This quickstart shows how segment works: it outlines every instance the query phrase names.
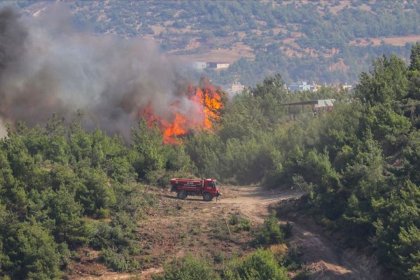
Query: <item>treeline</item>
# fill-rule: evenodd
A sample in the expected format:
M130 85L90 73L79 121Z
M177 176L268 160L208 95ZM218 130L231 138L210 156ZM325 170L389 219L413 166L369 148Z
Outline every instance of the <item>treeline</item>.
M314 81L318 83L356 83L360 73L368 69L368 65L367 61L372 62L374 58L384 54L388 55L395 54L404 57L408 57L411 49L411 43L404 46L394 46L386 44L361 46L351 46L347 44L342 45L339 52L331 57L323 57L322 53L314 57L308 57L306 54L301 57L288 55L286 51L282 50L282 43L270 43L267 47L261 48L257 47L255 53L255 59L250 59L242 58L234 62L228 69L217 72L210 69L206 70L206 73L212 80L229 87L233 81L237 80L245 85L254 85L258 83L267 76L273 75L273 73L280 73L285 81L289 84L298 81ZM303 50L300 47L294 50L299 53ZM257 35L252 40L259 40Z
M395 55L379 57L373 64L370 72L362 73L354 94L348 95L335 104L333 112L316 117L298 112L296 120L289 121L283 104L291 97L284 92L280 79L270 78L228 104L218 134L194 138L187 145L187 151L194 151L189 145L205 150L202 160L196 164L199 171L209 173L232 182L243 183L260 182L271 187L293 186L308 191L302 202L302 207L311 212L325 225L343 236L348 247L369 248L383 266L390 270L397 279L418 279L420 275L420 175L420 43L412 48L409 65Z
M277 176L279 182L297 185L309 191L303 204L322 220L325 225L341 233L349 246L360 248L369 248L383 265L392 271L396 279L420 279L420 178L419 174L420 164L420 44L413 46L409 65L396 56L382 57L375 61L369 73L362 73L355 91L355 97L350 104L339 107L332 113L305 124L306 130L287 136L291 151Z

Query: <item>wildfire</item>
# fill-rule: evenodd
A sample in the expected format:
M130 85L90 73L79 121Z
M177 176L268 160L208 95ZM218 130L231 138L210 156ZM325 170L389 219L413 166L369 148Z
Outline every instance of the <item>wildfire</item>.
M166 144L179 144L180 142L179 137L186 135L192 131L201 130L212 130L215 122L220 119L220 112L223 107L222 95L218 89L217 89L207 81L202 81L202 85L197 87L189 86L187 92L184 96L186 98L194 105L188 111L182 111L179 100L171 104L170 109L171 115L169 119L161 117L155 114L151 106L146 107L141 114L146 120L149 126L156 124L162 132L163 136L163 142Z

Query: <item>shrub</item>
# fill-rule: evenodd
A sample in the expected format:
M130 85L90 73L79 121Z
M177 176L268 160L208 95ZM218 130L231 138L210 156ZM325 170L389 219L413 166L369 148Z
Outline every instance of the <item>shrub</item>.
M251 224L250 220L244 217L239 214L233 214L235 215L231 215L229 219L229 224L233 226L234 226L233 231L236 232L245 231L249 231L251 228Z
M220 279L219 275L211 268L209 264L202 260L195 258L191 256L187 256L187 257L180 259L175 260L169 264L164 267L164 273L161 275L154 275L152 279L155 280L180 280L178 279L187 280L215 280Z
M284 238L284 234L279 224L278 220L274 214L273 214L266 218L262 227L260 231L257 232L255 242L259 245L268 245L283 242Z
M292 231L293 227L292 223L288 222L287 223L280 226L282 231L284 234L284 238L286 238L286 239L292 236Z
M116 224L116 222L112 220L111 224L102 223L98 225L96 234L93 237L90 244L93 248L98 249L105 249L112 248L121 252L126 249L130 250L130 253L135 254L139 252L139 247L132 229L121 224Z
M274 244L269 247L269 249L274 256L277 262L279 263L283 263L287 256L289 252L289 249L286 244Z
M136 260L131 256L130 256L128 252L124 251L121 253L115 251L111 249L106 249L102 251L101 259L105 264L108 267L116 271L132 271L139 268L140 266L139 262Z
M262 279L281 280L288 279L285 269L280 266L277 262L274 256L270 251L260 249L248 256L243 259L236 259L231 262L225 270L223 279L230 280L258 280Z
M286 267L291 270L295 270L301 268L302 264L301 258L302 254L301 248L300 248L296 246L292 246L287 250L287 254L284 259L281 263Z

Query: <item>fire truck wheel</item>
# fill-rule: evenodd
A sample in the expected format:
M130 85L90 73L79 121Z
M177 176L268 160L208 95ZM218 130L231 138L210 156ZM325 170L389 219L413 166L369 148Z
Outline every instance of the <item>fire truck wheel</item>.
M177 197L180 199L186 199L187 195L187 192L184 190L181 191L177 193Z
M203 200L206 201L210 201L214 198L213 197L210 193L204 193L203 196Z

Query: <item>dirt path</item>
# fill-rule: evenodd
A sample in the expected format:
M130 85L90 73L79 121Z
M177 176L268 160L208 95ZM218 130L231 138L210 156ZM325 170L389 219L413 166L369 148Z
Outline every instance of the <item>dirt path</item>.
M172 194L165 192L158 192L159 205L149 218L139 224L139 234L145 255L142 261L146 270L138 274L123 274L104 272L98 277L76 277L71 279L150 279L152 274L162 270L162 264L174 257L178 257L188 254L214 259L217 266L217 260L236 255L246 254L255 249L249 246L252 237L250 232L235 230L234 226L229 226L229 219L234 215L245 216L254 226L263 223L264 218L269 214L269 207L286 200L300 197L301 193L294 191L276 191L262 190L256 187L227 187L222 190L223 196L219 201L205 202L199 197L189 197L185 200L177 200ZM345 251L336 245L323 235L323 230L309 221L302 221L294 220L293 224L292 237L288 240L289 246L296 248L303 254L301 258L304 263L304 269L308 271L309 279L380 279L375 263L368 259L359 256L349 251Z
M264 219L269 213L269 205L280 202L281 201L299 197L301 194L297 192L293 191L285 191L265 190L261 190L261 188L253 187L231 187L223 197L219 203L237 207L239 211L253 221L257 223L262 223Z
M304 263L304 269L307 270L310 279L359 279L363 280L384 279L374 260L367 258L349 250L345 250L336 245L323 235L323 230L310 221L288 221L293 224L292 236L288 243L299 250L302 254L302 259ZM264 190L248 187L250 188L233 188L226 199L221 200L221 204L238 205L241 212L257 223L262 223L264 219L268 214L269 207L279 203L284 200L295 199L303 194L295 191L276 191Z

